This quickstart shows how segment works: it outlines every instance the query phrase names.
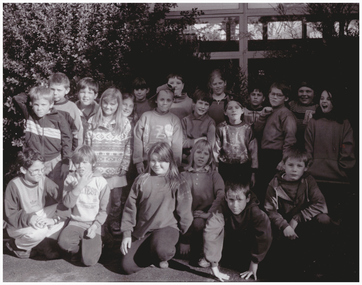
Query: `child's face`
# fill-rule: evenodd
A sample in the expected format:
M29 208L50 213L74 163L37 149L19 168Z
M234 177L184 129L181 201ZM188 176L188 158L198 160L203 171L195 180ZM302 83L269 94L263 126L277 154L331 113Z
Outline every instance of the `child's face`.
M262 92L261 93L258 89L254 89L250 94L250 101L252 106L256 107L260 106L265 99L265 98Z
M194 168L201 168L205 167L208 162L210 157L210 153L205 149L198 148L194 153Z
M331 102L331 97L328 93L327 91L323 91L321 95L320 101L319 106L320 104L323 113L328 113L332 111L333 107L332 100Z
M175 77L168 79L168 84L172 86L173 89L174 87L174 92L175 96L181 96L184 87L184 83L181 80L176 77Z
M123 100L122 105L123 116L128 117L132 114L134 106L134 103L132 99L131 98L127 98Z
M162 114L164 114L168 112L173 102L173 95L162 90L163 91L160 91L156 100L157 107L157 111Z
M110 99L112 100L106 99L104 100L102 100L102 107L103 115L106 117L113 116L116 112L118 107L118 103L116 99Z
M245 209L247 204L250 200L250 197L247 198L244 193L241 189L236 189L238 190L227 190L226 195L226 200L229 208L234 215L238 215Z
M305 86L298 88L298 96L299 102L303 105L310 105L313 101L314 97L314 93L313 89L310 88L306 86Z
M78 97L80 101L82 106L88 106L92 104L96 98L97 97L97 93L96 93L88 87L84 87L86 88L81 89L78 94Z
M43 175L44 171L44 163L40 161L36 160L28 169L26 169L23 167L20 168L20 170L24 175L24 179L32 183L38 183L41 179Z
M302 159L292 158L288 158L285 162L285 167L284 165L285 171L285 175L284 179L288 181L295 181L299 180L307 169L306 165L305 167L305 163Z
M214 79L211 85L212 90L214 95L219 95L223 94L226 87L226 81L222 80L222 79L217 77L217 78Z
M89 162L86 160L83 161L79 163L74 163L77 173L81 177L86 173L92 172L93 170L93 165Z
M35 114L40 118L44 117L45 115L49 113L49 110L53 107L53 103L51 103L46 99L37 99L39 100L34 100L32 103L32 108Z
M51 83L49 87L52 91L54 95L54 101L57 102L61 102L65 100L65 95L68 94L69 90L69 88L66 88L63 84L57 83Z
M143 101L146 97L148 92L149 92L149 88L144 88L140 89L134 89L134 94L137 100L139 101Z
M229 121L236 122L240 121L241 120L241 116L244 112L244 110L237 101L230 101L227 106L225 113L225 114L229 119Z
M284 103L288 98L284 96L284 95L280 89L273 87L271 90L270 94L269 92L269 100L272 107L277 107L285 104Z
M150 165L151 170L158 176L165 176L169 169L170 163L165 161L160 161L156 155L152 155L149 163Z
M210 105L208 102L200 100L198 100L195 105L194 110L194 111L198 116L202 116L208 112Z

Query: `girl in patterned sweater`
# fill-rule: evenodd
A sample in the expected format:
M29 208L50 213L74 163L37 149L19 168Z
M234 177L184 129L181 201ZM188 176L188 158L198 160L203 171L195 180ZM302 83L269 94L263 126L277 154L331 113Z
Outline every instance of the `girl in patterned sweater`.
M97 157L97 161L96 168L106 179L111 190L111 208L109 216L109 221L110 228L113 234L120 234L120 228L121 201L122 191L122 187L127 186L126 173L129 167L131 155L131 125L128 119L122 115L122 94L117 88L109 88L101 95L100 104L101 107L95 115L89 119L89 128L86 135L86 144L91 146Z

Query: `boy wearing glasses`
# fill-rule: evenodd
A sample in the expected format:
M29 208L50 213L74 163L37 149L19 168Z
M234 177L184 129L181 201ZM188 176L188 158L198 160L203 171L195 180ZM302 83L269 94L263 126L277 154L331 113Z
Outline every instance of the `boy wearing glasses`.
M294 114L284 105L288 100L290 89L287 85L281 82L274 82L270 88L268 97L270 102L271 108L264 108L259 118L254 125L255 132L262 134L259 167L262 178L256 190L256 193L260 201L264 201L266 191L268 183L274 176L278 167L282 160L283 154L290 149L290 147L296 143L297 124Z
M18 153L17 165L19 169L20 175L11 180L6 188L4 202L4 207L6 218L8 235L13 239L6 243L7 248L18 257L23 259L35 256L38 253L43 254L48 259L54 259L59 257L59 253L56 249L57 245L57 241L60 231L64 224L63 219L58 216L58 211L61 207L58 203L61 199L57 185L48 178L44 176L44 158L37 152L31 149L28 149Z

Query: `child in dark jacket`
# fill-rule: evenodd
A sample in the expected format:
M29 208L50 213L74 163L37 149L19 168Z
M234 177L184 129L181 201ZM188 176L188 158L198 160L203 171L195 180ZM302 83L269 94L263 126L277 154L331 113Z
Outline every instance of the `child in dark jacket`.
M227 181L225 184L225 200L220 204L219 212L214 214L208 219L204 233L204 249L205 259L210 262L213 275L221 281L230 279L228 275L220 272L218 268L219 260L228 266L235 265L235 257L238 256L237 263L238 268L243 268L248 266L248 270L240 274L241 278L249 279L253 274L256 281L259 263L263 260L268 251L272 241L272 237L270 221L266 214L260 210L258 201L255 195L250 190L249 183L241 182L233 182Z

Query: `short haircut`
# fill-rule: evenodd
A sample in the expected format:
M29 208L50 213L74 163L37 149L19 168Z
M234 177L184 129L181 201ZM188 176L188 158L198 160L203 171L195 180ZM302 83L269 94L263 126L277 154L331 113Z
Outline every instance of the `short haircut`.
M237 102L243 109L244 105L242 101L242 98L238 96L234 96L230 95L227 99L227 100L224 101L224 111L228 110L227 109L228 104L233 101Z
M69 88L70 87L70 83L69 79L64 73L59 72L52 74L49 78L48 83L49 87L52 83L56 84L60 84L64 85L65 88Z
M263 97L267 97L265 96L266 94L264 87L260 84L253 84L255 85L250 85L249 90L249 95L248 93L249 97L251 93L255 90L257 90L262 93Z
M54 95L50 88L48 88L44 86L38 86L31 88L31 89L29 93L30 101L33 102L36 100L44 99L49 101L49 102L51 105L54 101Z
M209 103L209 105L211 105L213 101L213 99L210 93L205 91L201 89L196 89L193 95L192 99L195 104L200 100Z
M82 145L84 146L79 147L76 149L75 149L71 159L74 164L78 164L85 161L89 162L93 165L97 162L97 158L95 153L90 146L86 145Z
M306 167L309 167L312 161L312 158L310 154L303 148L296 146L298 145L293 145L293 146L284 152L282 160L284 163L286 162L288 158L300 159L304 162Z
M19 168L22 167L26 168L24 169L29 169L34 163L35 161L39 161L44 162L45 160L43 156L38 152L35 150L28 148L24 150L19 152L18 151L17 160L17 164Z
M132 89L134 90L141 89L145 89L149 88L149 86L144 78L140 77L137 77L133 80L132 85Z
M283 82L276 82L272 83L272 84L269 89L269 93L271 92L272 88L276 88L282 91L282 92L284 96L289 98L290 94L290 90L291 91L289 86L288 86Z
M247 198L249 197L251 193L250 186L250 181L236 181L226 180L225 183L225 194L228 195L226 194L230 191L239 191L239 190L244 193L245 197Z
M216 69L212 71L209 76L208 83L209 87L211 87L213 82L216 78L220 78L222 81L226 82L226 78L224 73L219 69Z
M76 92L78 93L83 89L87 88L87 87L91 90L96 94L97 94L99 89L99 85L97 81L90 77L86 77L79 80L79 81L76 86Z
M214 157L212 145L206 140L204 139L197 141L194 145L191 150L191 153L189 159L190 162L189 163L188 168L194 167L194 157L195 153L198 149L207 150L209 154L209 158L205 166L210 166L210 170L214 171L216 167L215 164L215 159Z
M184 83L184 79L183 76L179 73L170 73L169 75L168 73L167 79L166 77L167 81L172 78L176 78L182 81L182 83Z
M157 93L155 99L156 101L159 95L161 91L162 93L162 91L167 93L168 94L172 95L172 98L174 98L174 92L171 90L167 88L163 88L165 89L160 89Z

